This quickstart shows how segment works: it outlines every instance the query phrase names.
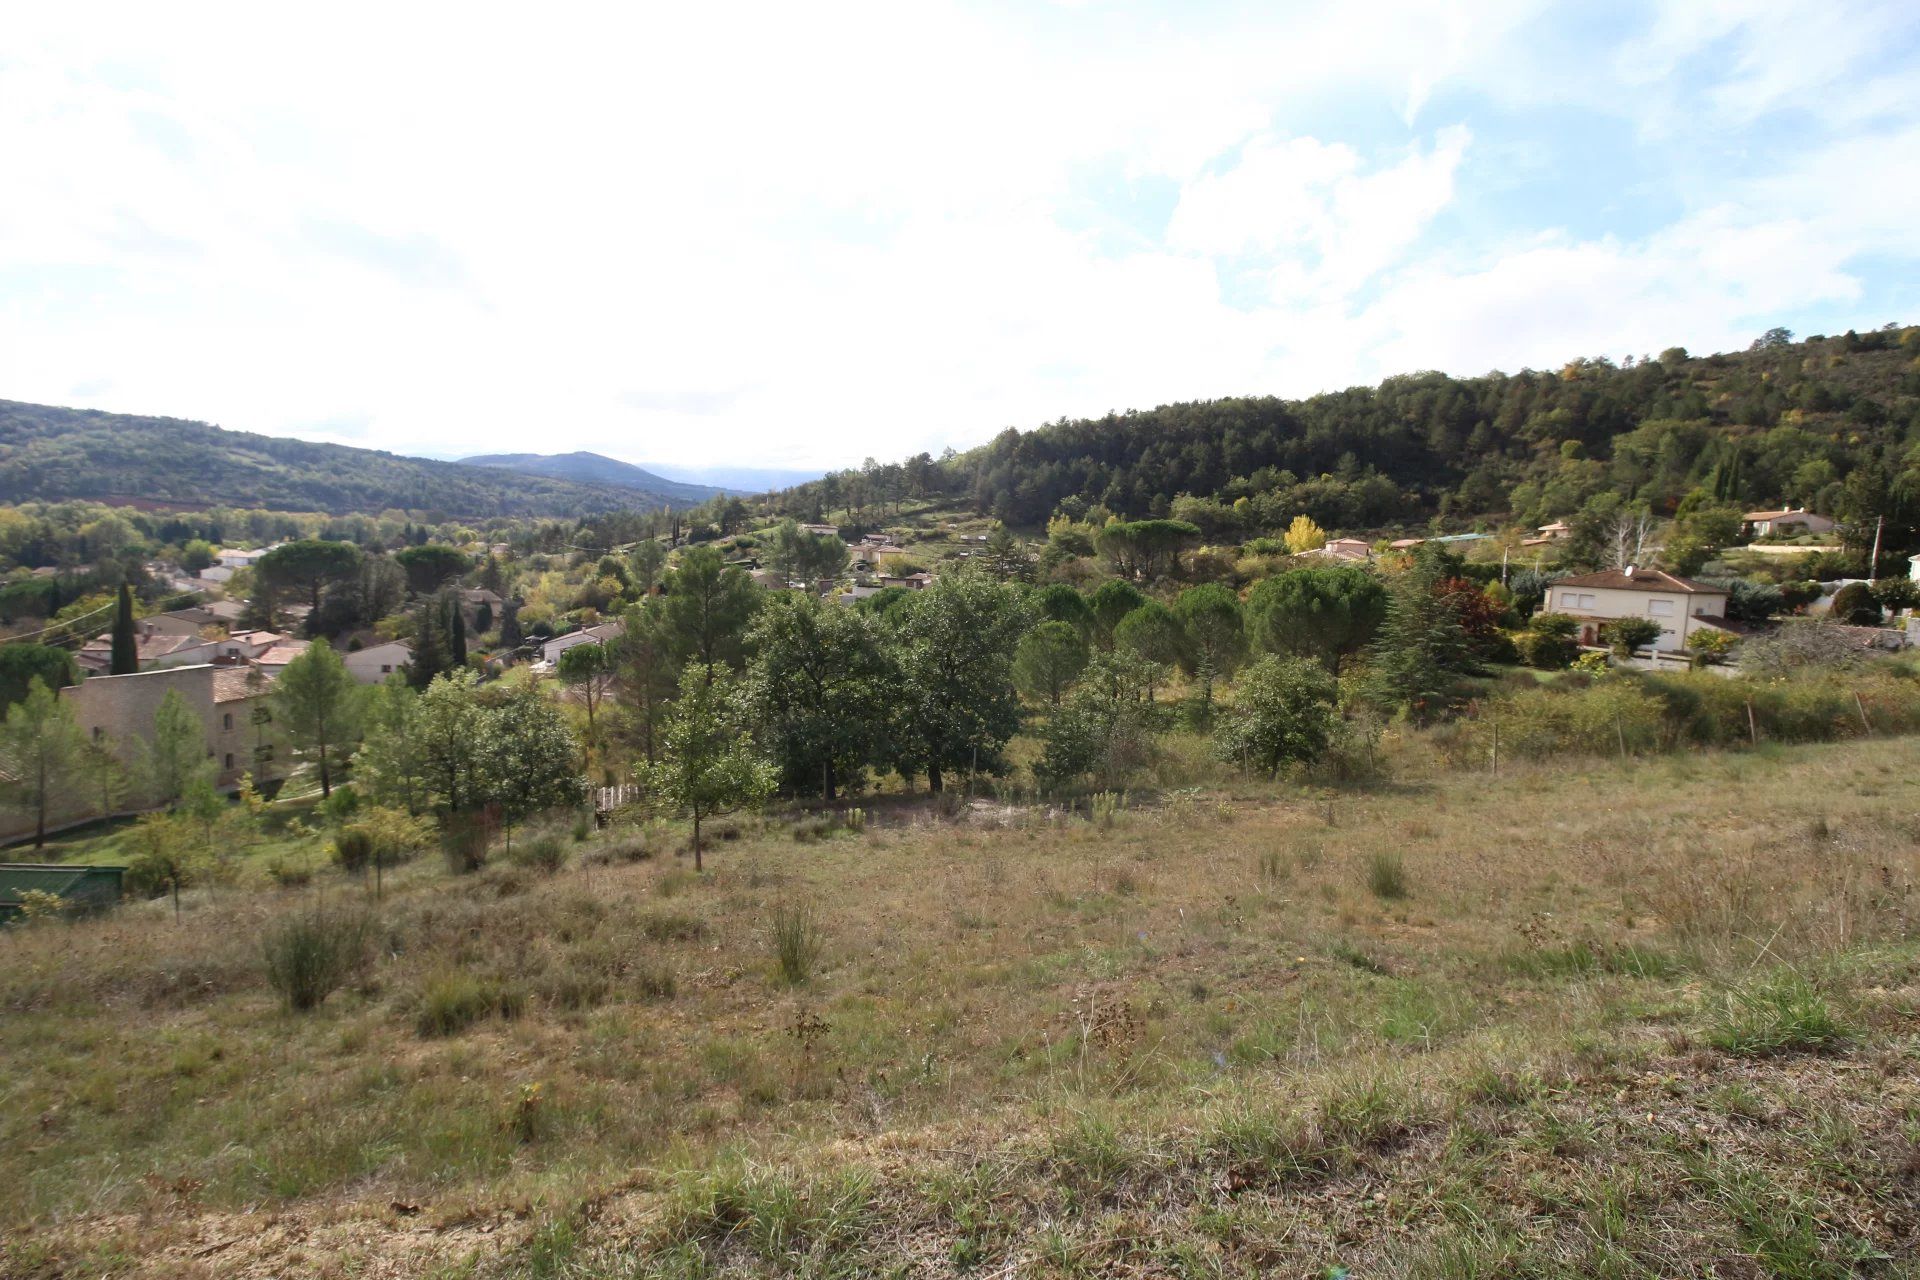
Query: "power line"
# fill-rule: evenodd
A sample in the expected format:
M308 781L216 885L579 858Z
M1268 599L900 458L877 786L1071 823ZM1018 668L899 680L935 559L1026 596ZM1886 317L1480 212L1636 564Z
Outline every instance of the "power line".
M88 613L58 622L36 631L4 638L6 643L15 643L29 641L36 637L59 629L72 627L91 617L115 608L118 601L112 601Z

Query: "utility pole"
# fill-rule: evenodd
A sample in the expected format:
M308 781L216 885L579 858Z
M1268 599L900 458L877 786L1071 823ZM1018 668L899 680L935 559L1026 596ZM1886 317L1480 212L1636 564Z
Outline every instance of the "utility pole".
M1876 517L1876 530L1867 575L1870 580L1877 576L1877 567L1880 554L1884 524L1884 515Z

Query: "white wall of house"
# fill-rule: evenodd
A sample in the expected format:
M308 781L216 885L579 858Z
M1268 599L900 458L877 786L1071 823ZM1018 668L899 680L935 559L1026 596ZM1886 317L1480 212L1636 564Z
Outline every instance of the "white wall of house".
M1700 626L1694 619L1704 617L1724 618L1728 596L1720 592L1702 593L1643 591L1555 583L1549 590L1544 611L1566 614L1595 626L1609 620L1631 617L1646 617L1660 624L1663 632L1651 647L1658 651L1684 650L1687 637ZM1589 636L1584 627L1581 638L1585 643L1597 643L1597 636Z
M409 662L412 656L410 647L398 641L391 641L342 654L343 664L356 681L363 684L375 684L383 682L393 673Z

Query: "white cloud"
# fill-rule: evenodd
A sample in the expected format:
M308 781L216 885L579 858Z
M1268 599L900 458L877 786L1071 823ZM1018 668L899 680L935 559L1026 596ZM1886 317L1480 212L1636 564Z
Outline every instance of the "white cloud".
M1582 49L1577 69L1556 64L1534 37L1556 17L1543 2L1292 6L1228 18L1121 2L1025 10L873 3L609 8L530 17L524 9L346 8L320 24L288 11L35 10L15 17L0 74L0 396L211 418L225 425L442 453L593 447L636 459L837 464L980 440L1006 425L1223 393L1304 393L1428 364L1459 371L1740 335L1775 312L1859 297L1858 255L1901 251L1920 203L1917 135L1888 125L1911 91L1866 37L1812 30L1808 67L1790 66L1798 11L1749 6L1659 9L1631 60ZM1740 145L1748 122L1870 65L1859 104L1823 115L1833 133L1768 174L1692 173L1682 190L1709 194L1663 231L1579 238L1515 209L1489 221L1490 158L1517 137L1513 121L1474 115L1538 104L1610 113L1648 137L1684 124L1687 156ZM1069 230L1099 183L1170 199L1172 211L1102 206L1120 238ZM1897 9L1870 5L1857 16L1884 46ZM1701 81L1702 52L1729 48L1726 74ZM1715 105L1691 122L1675 108L1698 99Z

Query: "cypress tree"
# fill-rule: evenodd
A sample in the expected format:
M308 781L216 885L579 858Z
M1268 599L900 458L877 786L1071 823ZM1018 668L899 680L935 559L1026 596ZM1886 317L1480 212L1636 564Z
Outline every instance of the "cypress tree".
M453 668L458 669L467 666L468 656L465 619L458 596L449 597L449 608L451 616L449 629L451 641L450 645Z
M139 667L132 598L129 585L123 582L119 589L116 611L111 633L111 648L109 674L118 675L137 673Z

